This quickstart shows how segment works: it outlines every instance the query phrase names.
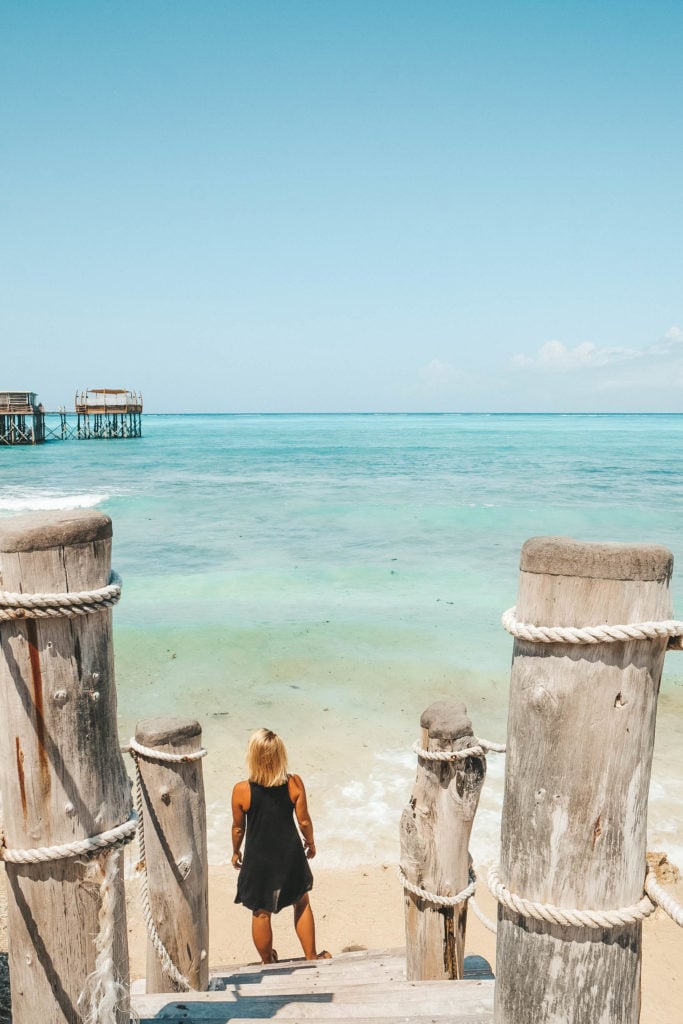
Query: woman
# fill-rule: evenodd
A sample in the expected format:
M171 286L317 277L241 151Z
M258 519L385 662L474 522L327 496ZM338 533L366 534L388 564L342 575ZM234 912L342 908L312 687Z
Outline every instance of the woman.
M288 773L286 748L280 737L268 729L259 729L250 737L247 754L249 778L236 784L232 794L232 864L240 872L235 903L242 903L252 911L252 938L263 963L277 963L277 954L272 945L271 915L290 905L294 907L294 925L306 960L330 958L328 951L316 952L315 925L308 894L314 882L308 862L316 852L304 785L299 776ZM246 830L244 861L240 851ZM303 837L304 846L294 821L294 813Z

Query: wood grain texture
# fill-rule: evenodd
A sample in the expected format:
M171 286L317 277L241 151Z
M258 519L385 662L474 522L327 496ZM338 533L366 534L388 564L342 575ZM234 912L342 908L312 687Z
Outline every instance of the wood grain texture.
M647 803L658 691L666 645L666 639L586 646L515 641L512 665L502 832L501 878L511 891L531 900L582 909L617 909L637 902L642 896L645 867ZM498 907L496 1024L557 1024L636 1024L639 1018L641 925L637 924L608 930L568 929L524 918ZM669 587L672 559L668 550L651 545L594 545L558 538L541 538L524 545L516 617L538 626L619 624L672 617Z
M179 971L186 976L193 988L201 991L208 987L209 951L208 906L208 867L205 802L202 761L163 763L139 758L139 765L142 778L146 856L150 901L153 917L162 941ZM201 748L201 728L198 721L165 717L138 722L135 737L142 745L173 754L191 754ZM148 992L176 992L179 988L162 972L160 962L152 944L148 942L146 979Z
M452 897L468 886L469 837L485 775L485 758L469 757L462 760L443 762L420 760L410 801L403 813L400 828L402 865L409 881L432 893ZM406 891L405 896L407 980L462 979L464 975L464 946L468 904L447 908L438 907ZM448 701L440 701L430 706L421 717L423 749L438 751L464 749L472 744L474 737L464 704Z
M0 735L6 846L20 849L58 844L95 835L128 820L132 809L130 787L120 752L117 732L111 608L90 616L0 622L0 703L4 725ZM5 864L8 878L8 917L13 1018L16 1024L80 1022L76 1002L95 963L99 905L96 880L83 857L38 865ZM111 550L111 522L107 517L91 512L16 517L0 527L0 563L3 589L23 593L80 591L101 587L109 581ZM116 902L115 968L122 982L128 982L127 930L122 882L118 885ZM125 1006L119 1020L128 1020Z
M523 546L520 559L520 571L548 575L607 579L668 582L672 576L673 556L667 548L656 544L588 543L567 538L553 537L538 537L528 540Z

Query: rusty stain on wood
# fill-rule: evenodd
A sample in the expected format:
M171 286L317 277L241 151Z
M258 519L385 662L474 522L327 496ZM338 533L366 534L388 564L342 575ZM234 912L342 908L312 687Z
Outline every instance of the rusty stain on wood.
M27 814L27 805L24 766L24 755L20 743L19 737L15 737L16 760L17 768L17 773L20 790L20 794L24 824L26 824Z
M42 673L38 648L36 620L27 620L27 634L32 678L35 713L35 723L41 779L45 794L49 793L51 786L51 782L48 756L45 744L45 729Z

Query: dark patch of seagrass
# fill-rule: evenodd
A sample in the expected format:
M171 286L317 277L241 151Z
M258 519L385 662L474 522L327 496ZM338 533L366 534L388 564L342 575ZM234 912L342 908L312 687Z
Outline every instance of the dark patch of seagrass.
M8 953L4 952L0 952L0 1024L11 1024L12 1018L11 1007L9 976Z

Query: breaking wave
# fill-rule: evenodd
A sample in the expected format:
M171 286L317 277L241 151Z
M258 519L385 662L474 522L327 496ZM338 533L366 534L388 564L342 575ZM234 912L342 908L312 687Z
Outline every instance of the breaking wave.
M0 512L52 511L94 507L108 499L109 494L88 493L64 495L42 492L37 492L8 496L0 496Z

